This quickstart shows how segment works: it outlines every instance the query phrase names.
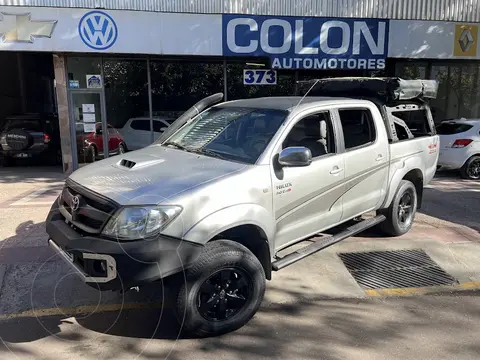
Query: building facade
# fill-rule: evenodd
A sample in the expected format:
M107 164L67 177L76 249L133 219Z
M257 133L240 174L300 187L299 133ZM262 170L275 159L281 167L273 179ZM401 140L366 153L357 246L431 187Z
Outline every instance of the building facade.
M306 90L303 80L341 76L394 76L439 80L439 96L432 104L436 122L451 118L480 117L479 46L480 3L470 0L386 0L382 3L372 0L309 0L297 2L285 0L238 0L166 1L144 0L0 0L0 59L4 70L0 76L0 118L15 112L50 111L58 113L64 171L68 173L92 159L92 147L96 158L112 156L118 152L120 143L127 150L136 149L152 142L169 122L202 98L215 92L224 92L226 100L273 95L303 95Z

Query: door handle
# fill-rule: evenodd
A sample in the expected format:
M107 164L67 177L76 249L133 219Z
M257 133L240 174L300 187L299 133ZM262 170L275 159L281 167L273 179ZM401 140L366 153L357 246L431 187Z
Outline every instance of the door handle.
M383 155L382 154L378 154L377 159L376 157L375 161L381 161L383 159Z
M330 174L334 175L338 174L343 171L343 169L336 167L334 169L330 171Z

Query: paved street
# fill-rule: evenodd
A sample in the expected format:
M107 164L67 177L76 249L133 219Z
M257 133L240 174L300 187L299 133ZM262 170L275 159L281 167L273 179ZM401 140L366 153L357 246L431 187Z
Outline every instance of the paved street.
M478 359L480 328L480 261L480 201L480 183L461 180L453 173L439 174L425 191L425 202L412 231L403 237L392 239L379 237L374 231L362 234L330 248L275 274L269 286L262 309L252 321L238 332L214 339L177 339L178 328L172 318L171 305L166 302L161 287L145 288L140 293L130 292L124 295L113 293L100 293L84 285L47 247L44 223L49 207L61 189L63 175L54 169L45 168L40 171L24 170L20 173L0 168L0 320L0 336L4 344L0 348L0 359L95 359L99 358L116 359L204 359L215 357L224 359L257 358L314 359ZM458 280L458 286L427 289L412 289L395 298L395 292L376 293L366 291L356 283L339 258L338 253L377 250L394 250L398 249L422 249L442 268Z

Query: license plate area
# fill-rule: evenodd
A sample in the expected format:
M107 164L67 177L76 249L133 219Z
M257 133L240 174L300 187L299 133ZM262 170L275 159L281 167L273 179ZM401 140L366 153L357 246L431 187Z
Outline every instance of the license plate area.
M15 154L14 157L17 158L26 158L30 157L30 154L26 153L17 153L19 154Z

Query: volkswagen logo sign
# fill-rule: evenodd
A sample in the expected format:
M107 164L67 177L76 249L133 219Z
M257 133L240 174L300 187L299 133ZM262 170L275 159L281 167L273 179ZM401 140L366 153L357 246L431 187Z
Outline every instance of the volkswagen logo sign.
M116 42L118 35L118 31L117 26L112 17L104 12L100 11L92 11L85 14L81 19L78 26L79 35L84 43L89 47L96 50L105 50L111 47Z
M80 200L79 196L75 196L72 198L72 202L71 206L72 212L76 212L79 208L80 204Z

